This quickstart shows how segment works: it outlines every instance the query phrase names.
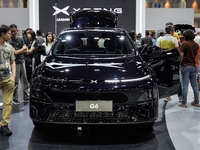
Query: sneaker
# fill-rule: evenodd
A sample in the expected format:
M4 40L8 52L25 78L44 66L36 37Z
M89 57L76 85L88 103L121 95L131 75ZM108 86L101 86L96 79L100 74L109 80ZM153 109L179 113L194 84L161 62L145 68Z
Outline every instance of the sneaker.
M29 102L29 99L24 99L23 103L24 102Z
M13 103L17 105L21 104L20 103L17 99L13 99Z
M163 100L167 102L171 100L173 99L171 97L167 97Z
M0 106L3 106L3 103L0 102Z
M6 126L1 126L0 128L0 132L4 134L5 135L12 135L12 131L8 128L8 125L4 125Z
M183 105L182 102L177 103L177 105L181 107L187 108L187 105Z
M199 104L195 104L194 100L193 102L192 100L191 105L198 107L200 107L200 105Z

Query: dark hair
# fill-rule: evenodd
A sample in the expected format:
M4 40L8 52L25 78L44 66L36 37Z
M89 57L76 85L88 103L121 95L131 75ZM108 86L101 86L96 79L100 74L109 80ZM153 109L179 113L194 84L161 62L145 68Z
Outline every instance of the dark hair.
M193 40L195 38L195 34L194 33L191 29L188 29L184 31L183 34L184 37L186 41L191 40Z
M39 30L36 31L36 32L38 36L41 36L42 34L43 33Z
M168 23L164 24L168 26L169 25L173 25L173 23L171 22L166 22Z
M146 35L149 35L149 31L146 31Z
M164 32L160 32L160 36L164 35Z
M129 35L132 39L133 41L135 38L135 36L136 34L134 30L131 30L129 33Z
M24 36L26 36L26 31L31 30L33 30L31 28L27 28L23 33Z
M12 25L11 23L10 28L16 28L17 30L17 25L13 24Z
M171 33L169 32L174 30L174 29L172 25L168 25L165 29L166 33L169 34Z
M0 38L2 35L2 33L6 34L10 29L10 27L6 25L1 25L0 28Z
M151 37L153 37L155 33L156 32L152 32L151 35Z
M29 30L29 32L27 33L31 34L31 39L33 42L36 38L36 35L34 31L33 30Z
M52 33L50 32L49 31L46 35L46 47L48 44L47 36L50 35L52 35L52 39L51 42L55 41L54 40L54 37Z
M28 30L33 30L30 28L28 28L24 31L26 32Z

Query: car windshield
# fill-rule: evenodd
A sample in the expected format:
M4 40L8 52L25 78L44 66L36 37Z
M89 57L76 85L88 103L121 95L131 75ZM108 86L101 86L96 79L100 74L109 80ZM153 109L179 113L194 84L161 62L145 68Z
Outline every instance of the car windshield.
M114 32L113 30L105 31L94 30L92 31L85 31L87 30L81 31L77 30L75 31L68 31L60 35L53 49L52 54L55 55L120 55L131 54L135 54L135 51L134 46L129 37L123 32Z

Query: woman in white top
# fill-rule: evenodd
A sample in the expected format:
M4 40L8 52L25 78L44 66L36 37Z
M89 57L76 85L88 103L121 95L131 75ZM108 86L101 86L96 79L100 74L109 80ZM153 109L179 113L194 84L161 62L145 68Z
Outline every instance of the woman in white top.
M49 31L46 35L46 42L41 45L45 46L45 54L47 55L49 52L53 44L54 40L53 34L50 32ZM41 58L41 62L45 60L44 59L47 57L42 55L41 56L40 60Z

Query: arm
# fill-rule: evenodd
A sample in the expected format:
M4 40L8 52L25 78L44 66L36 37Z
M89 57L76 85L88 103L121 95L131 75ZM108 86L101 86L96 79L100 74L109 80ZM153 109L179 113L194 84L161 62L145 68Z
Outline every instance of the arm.
M175 37L174 40L174 47L178 50L179 54L180 52L178 41Z
M199 64L200 52L197 56L197 63L199 67ZM197 70L199 70L198 68Z
M12 75L15 79L16 76L16 68L15 61L13 60L11 60L10 63Z
M27 54L32 54L34 49L36 48L34 48L35 44L35 42L34 40L31 47L27 52Z
M15 50L15 48L13 48L14 54L16 55L24 53L27 51L27 46L25 45L19 50Z
M182 62L184 55L184 53L183 52L179 52L180 56L180 67Z
M34 49L36 48L32 47L27 51L27 54L32 54Z

